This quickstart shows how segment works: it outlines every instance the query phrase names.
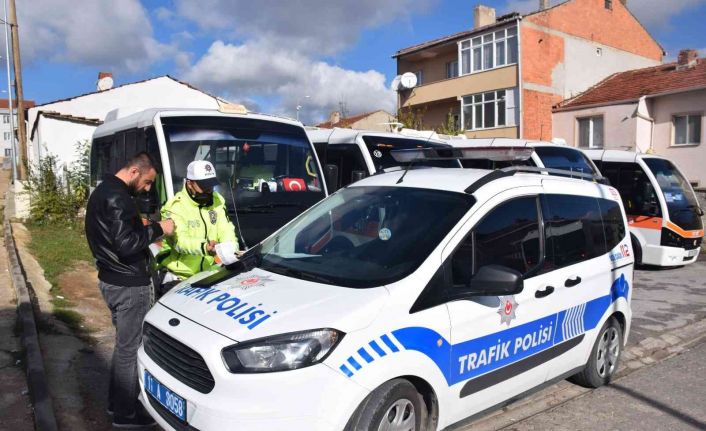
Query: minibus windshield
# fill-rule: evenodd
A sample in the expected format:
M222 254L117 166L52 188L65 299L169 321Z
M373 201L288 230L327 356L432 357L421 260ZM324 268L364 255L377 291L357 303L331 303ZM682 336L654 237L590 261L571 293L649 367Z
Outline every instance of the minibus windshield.
M398 281L416 270L474 203L474 197L460 193L403 187L349 187L334 194L295 220L283 229L263 242L259 262L262 269L300 279L353 288L371 288Z
M689 183L670 161L663 159L646 157L643 160L655 177L663 196L667 206L670 220L681 228L687 230L693 230L702 229L702 225L698 210L699 208L697 200Z
M429 141L424 139L416 139L366 135L363 139L369 151L377 172L381 172L387 169L400 166L405 167L406 163L397 162L393 157L390 152L394 150L424 148L450 148L452 146ZM426 160L414 162L415 166L428 166L450 168L461 168L462 166L458 160L450 159L452 160Z
M214 166L220 183L216 189L226 200L231 216L237 215L245 242L250 246L260 241L310 206L324 197L324 191L316 157L304 130L300 127L278 122L236 117L204 116L185 117L163 117L162 121L175 193L182 189L188 164L194 160L209 160Z

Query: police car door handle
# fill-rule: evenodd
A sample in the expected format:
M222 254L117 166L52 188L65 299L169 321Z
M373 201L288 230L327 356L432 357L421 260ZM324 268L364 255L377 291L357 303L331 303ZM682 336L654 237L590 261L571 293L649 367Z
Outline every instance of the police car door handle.
M542 290L537 290L535 293L535 297L538 298L542 298L547 296L553 293L555 289L554 288L553 286L547 286Z
M565 287L572 287L577 285L581 283L581 277L577 276L573 277L575 278L569 278L565 280Z

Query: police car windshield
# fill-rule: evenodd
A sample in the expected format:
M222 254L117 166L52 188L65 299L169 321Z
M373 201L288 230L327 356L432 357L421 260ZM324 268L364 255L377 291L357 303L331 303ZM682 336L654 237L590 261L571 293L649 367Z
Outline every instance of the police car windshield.
M670 220L683 229L692 230L702 229L701 219L698 213L698 203L694 194L688 182L670 161L663 159L646 157L643 160L655 177L660 188L667 206Z
M214 165L220 184L216 189L226 201L230 212L234 216L233 198L237 207L241 227L247 244L252 245L263 239L307 208L323 198L324 194L317 162L308 138L301 127L279 122L237 117L217 116L209 117L197 116L193 117L162 117L171 169L174 192L182 189L187 165L194 160L208 160ZM247 219L252 214L252 220Z
M398 281L415 271L449 231L472 206L475 201L472 196L459 193L402 187L351 187L342 190L322 202L279 232L262 243L260 266L265 270L307 280L353 288L371 288Z
M382 136L363 136L363 140L367 147L375 166L376 172L382 172L386 169L394 167L406 166L406 164L398 162L394 159L390 153L393 150L424 148L450 148L451 146L423 139L402 138ZM461 168L459 160L426 160L413 163L418 166L429 166L451 168Z

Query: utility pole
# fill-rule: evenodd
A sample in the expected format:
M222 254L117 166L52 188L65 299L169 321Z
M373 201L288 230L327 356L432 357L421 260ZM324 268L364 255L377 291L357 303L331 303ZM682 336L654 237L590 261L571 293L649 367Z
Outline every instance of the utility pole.
M18 125L19 155L18 176L20 180L27 180L27 137L25 125L25 115L24 111L21 66L20 55L19 36L16 11L15 0L8 0L10 19L12 46L15 86L15 96L17 109Z

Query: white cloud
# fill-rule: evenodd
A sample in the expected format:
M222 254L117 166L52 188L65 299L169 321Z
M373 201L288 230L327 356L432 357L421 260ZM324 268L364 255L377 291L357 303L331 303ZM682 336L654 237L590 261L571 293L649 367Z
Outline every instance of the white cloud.
M221 38L238 37L264 39L279 43L288 48L304 52L327 55L338 52L356 42L362 30L391 22L405 20L413 13L424 12L438 0L354 0L338 1L322 0L290 1L286 2L266 0L255 2L251 0L176 0L176 10L181 16L198 24L202 30L216 34Z
M298 102L302 105L302 118L317 121L327 116L330 111L337 110L340 102L345 102L348 110L352 114L379 109L395 111L395 95L385 86L385 75L373 70L362 72L348 70L320 61L313 60L307 56L266 41L253 41L238 45L217 41L212 44L207 53L185 72L184 79L196 85L223 95L227 98L243 101L247 107L249 98L270 98L276 100L275 112L293 116Z
M138 0L121 0L119 4L111 0L74 0L69 3L53 0L34 0L18 2L18 17L23 58L28 62L49 60L74 63L120 71L138 72L145 69L156 62L176 55L178 50L173 46L160 43L153 36L152 26L147 13Z

